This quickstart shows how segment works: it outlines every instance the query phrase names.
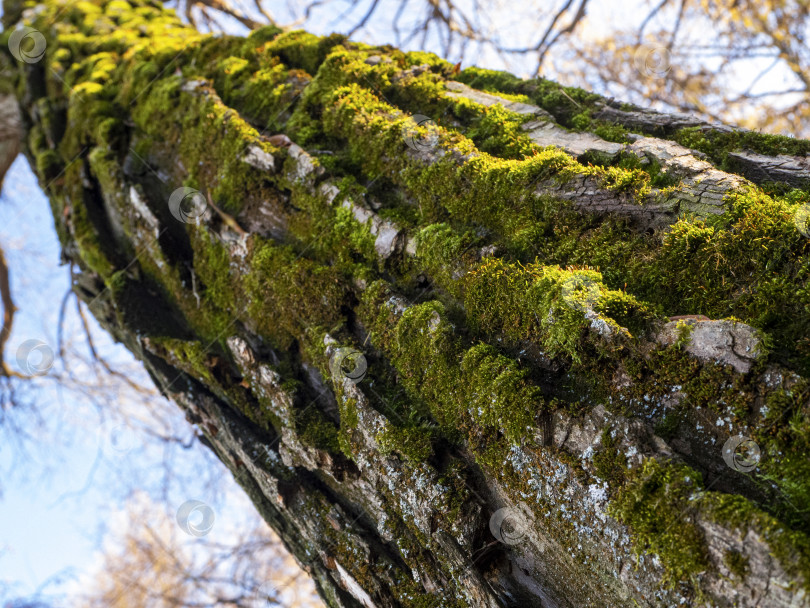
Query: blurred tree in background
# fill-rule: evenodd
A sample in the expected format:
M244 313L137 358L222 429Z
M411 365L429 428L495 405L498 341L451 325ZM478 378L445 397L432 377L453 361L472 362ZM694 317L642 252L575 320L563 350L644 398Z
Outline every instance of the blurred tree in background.
M227 606L251 608L310 608L322 605L312 585L272 531L256 517L254 526L234 533L226 542L218 542L202 537L191 540L166 515L165 511L143 494L135 494L113 518L112 527L94 571L81 582L86 592L80 603L88 608L169 608L173 607L200 608Z

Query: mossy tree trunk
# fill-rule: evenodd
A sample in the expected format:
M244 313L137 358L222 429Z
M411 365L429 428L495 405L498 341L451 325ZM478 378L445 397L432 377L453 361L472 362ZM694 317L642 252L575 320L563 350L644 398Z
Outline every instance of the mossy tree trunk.
M64 255L77 269L75 290L109 332L142 360L162 392L177 402L320 588L329 606L807 606L810 583L810 481L807 373L810 369L810 297L807 249L808 142L705 124L689 116L659 114L551 83L471 68L460 71L434 56L266 27L245 38L201 35L155 1L135 0L27 3L5 0L3 48L24 24L40 32L48 46L41 60L2 56L15 81L26 130L24 149L50 199Z

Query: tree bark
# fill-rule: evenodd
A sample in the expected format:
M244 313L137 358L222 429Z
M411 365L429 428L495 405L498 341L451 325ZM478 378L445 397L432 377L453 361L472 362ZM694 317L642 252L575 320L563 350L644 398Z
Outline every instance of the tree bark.
M25 125L24 150L50 200L64 255L78 270L74 288L103 326L140 358L163 393L177 402L306 570L329 606L810 606L808 371L810 304L806 287L806 193L808 143L660 114L545 81L471 68L460 71L434 56L266 27L243 37L199 35L154 0L42 2L24 12L18 0L5 0L3 47L23 24L41 33L48 45L42 60L1 59L15 70L15 89Z

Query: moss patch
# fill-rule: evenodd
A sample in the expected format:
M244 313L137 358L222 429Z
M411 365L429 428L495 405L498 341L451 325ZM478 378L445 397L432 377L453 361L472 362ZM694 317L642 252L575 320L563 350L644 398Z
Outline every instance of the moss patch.
M653 459L647 459L641 468L634 471L609 507L611 513L621 521L631 527L637 538L636 547L638 552L648 551L659 556L667 572L665 583L672 585L679 581L691 580L708 567L707 556L704 539L694 520L695 508L690 503L702 486L700 474L686 466L663 463Z

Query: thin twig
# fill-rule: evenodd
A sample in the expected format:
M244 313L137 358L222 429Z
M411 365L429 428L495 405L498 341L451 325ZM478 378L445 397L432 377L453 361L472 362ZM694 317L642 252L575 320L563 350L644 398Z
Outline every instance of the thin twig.
M98 354L93 341L90 327L85 314L81 306L81 301L77 297L76 302L76 308L86 335L88 347L94 360L98 362L107 373L122 380L131 388L137 392L149 395L149 391L143 387L133 382L130 378L118 371L112 368L105 359Z
M206 193L209 205L217 212L224 223L243 236L248 236L248 232L243 229L233 217L223 211L214 203L209 190Z

